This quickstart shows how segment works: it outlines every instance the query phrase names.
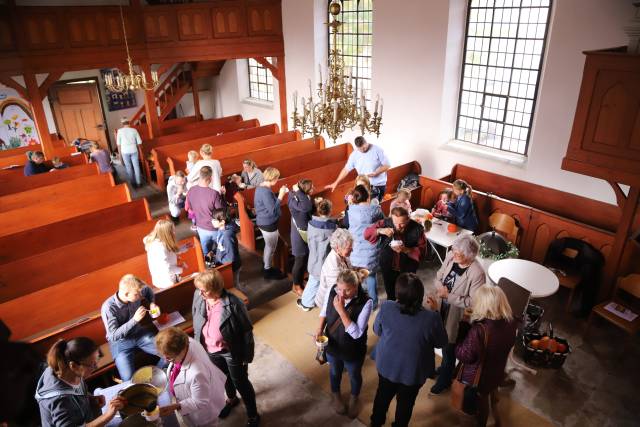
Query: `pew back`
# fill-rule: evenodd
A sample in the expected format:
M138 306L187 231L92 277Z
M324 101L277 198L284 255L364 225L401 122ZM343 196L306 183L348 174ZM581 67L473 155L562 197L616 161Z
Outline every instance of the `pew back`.
M27 177L23 175L21 169L19 177L15 177L12 175L5 175L0 172L0 196L11 194L58 183L82 177L99 174L99 169L97 164L83 164L85 165L75 166L69 168L48 173L45 173Z
M114 231L121 228L152 219L149 206L145 198L123 203L114 206L81 215L70 217L54 223L12 234L0 237L0 264L6 263L52 250L71 243Z
M126 184L121 184L114 187L87 194L81 199L76 198L66 199L64 204L57 201L50 201L40 204L36 210L31 207L22 208L0 213L0 237L53 223L72 217L95 211L127 202L132 200Z
M6 169L0 170L0 175L5 176L13 176L17 177L24 176L24 166L28 160L25 153L19 155L1 158L0 159L0 168L8 168ZM88 163L86 156L85 156L80 153L75 154L66 154L62 156L59 156L62 162L70 166L74 166L86 164ZM52 160L46 160L45 163L49 168L53 168ZM9 168L11 166L18 166L16 167Z
M63 200L64 198L73 197L82 198L87 193L96 191L115 186L115 180L111 174L102 174L100 175L93 175L33 189L0 197L0 213L19 208L31 206L48 201ZM39 209L35 206L34 209Z

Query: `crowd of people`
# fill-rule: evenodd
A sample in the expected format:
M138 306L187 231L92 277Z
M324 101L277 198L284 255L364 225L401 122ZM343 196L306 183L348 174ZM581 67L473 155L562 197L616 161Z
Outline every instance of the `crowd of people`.
M262 262L264 280L287 278L273 260L279 238L279 224L285 197L291 217L292 289L299 297L295 304L306 313L318 307L319 319L315 339L325 339L334 412L355 418L361 410L362 369L367 353L368 323L374 315L373 333L379 337L372 354L379 377L371 418L371 426L384 426L391 400L397 398L394 426L409 426L416 397L428 378L436 378L429 392L440 395L457 380L472 385L477 372L481 372L477 390L479 409L475 414L477 425L485 425L491 408L498 423L496 390L503 381L507 356L514 343L516 323L503 291L487 283L483 268L476 259L479 248L475 238L465 235L457 237L432 283L423 283L416 274L426 251L430 220L412 215L411 188L398 188L386 217L380 205L387 191L388 160L382 149L357 136L354 150L336 179L323 190L333 191L354 168L358 174L354 186L344 197L344 211L339 214L331 201L317 196L313 181L301 178L291 189L279 184L280 172L271 166L262 170L250 159L243 161L241 174L222 182L223 172L211 145L205 143L198 152L189 152L185 171L178 171L168 179L167 196L171 220L159 220L144 241L153 288L164 289L181 281L188 268L178 255L188 249L177 244L175 226L183 215L190 218L209 269L196 275L192 310L194 338L175 327L156 333L140 324L148 315L159 312L152 287L133 275L124 274L114 295L105 301L101 310L107 341L120 378L126 382L134 375L134 352L141 351L157 358L159 367L167 369L170 391L177 403L159 408L162 415L177 411L194 425L215 425L217 419L226 417L242 398L250 427L259 425L256 395L247 371L254 355L252 324L243 301L225 290L223 279L214 266L231 263L235 286L239 286L241 265L233 193L254 188L253 214L264 243ZM126 402L121 397L109 401L103 415L95 409L106 404L88 395L84 379L97 367L98 347L85 337L56 343L49 352L48 367L39 381L36 397L39 402L43 425L105 425ZM473 231L479 227L469 184L457 179L450 189L439 193L432 215ZM118 134L118 145L129 177L135 185L141 184L137 146L140 142L138 133L126 122ZM112 172L108 154L92 143L90 155L103 172ZM341 392L341 378L346 369L350 382L350 398L344 401ZM33 152L28 170L38 170L44 158ZM434 348L442 348L442 363L436 369ZM378 295L378 276L382 279L386 299Z

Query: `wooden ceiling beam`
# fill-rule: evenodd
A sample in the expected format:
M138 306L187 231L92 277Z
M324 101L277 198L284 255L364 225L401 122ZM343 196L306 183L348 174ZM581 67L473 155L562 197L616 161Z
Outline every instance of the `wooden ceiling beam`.
M14 80L11 76L5 75L0 75L0 83L17 91L20 96L25 99L29 100L27 89Z
M271 71L272 74L274 78L278 79L279 77L279 72L277 68L272 64L264 57L254 57L255 60L264 67Z
M48 95L48 91L51 85L60 79L60 78L64 72L62 71L54 71L49 73L46 79L41 83L39 87L39 91L41 99L43 99Z

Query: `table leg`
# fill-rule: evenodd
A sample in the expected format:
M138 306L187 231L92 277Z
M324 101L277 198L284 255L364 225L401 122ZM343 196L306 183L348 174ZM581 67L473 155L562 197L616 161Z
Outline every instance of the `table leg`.
M444 261L442 257L440 255L435 244L429 240L428 239L429 244L432 248L441 264L442 265Z

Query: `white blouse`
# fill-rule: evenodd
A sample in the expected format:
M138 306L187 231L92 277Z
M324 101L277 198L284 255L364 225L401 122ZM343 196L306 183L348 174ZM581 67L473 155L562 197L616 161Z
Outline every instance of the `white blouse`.
M153 285L158 288L167 288L176 283L179 279L179 275L182 273L183 269L177 265L177 254L171 251L159 240L153 240L150 244L146 245L147 257L149 269L151 276Z

